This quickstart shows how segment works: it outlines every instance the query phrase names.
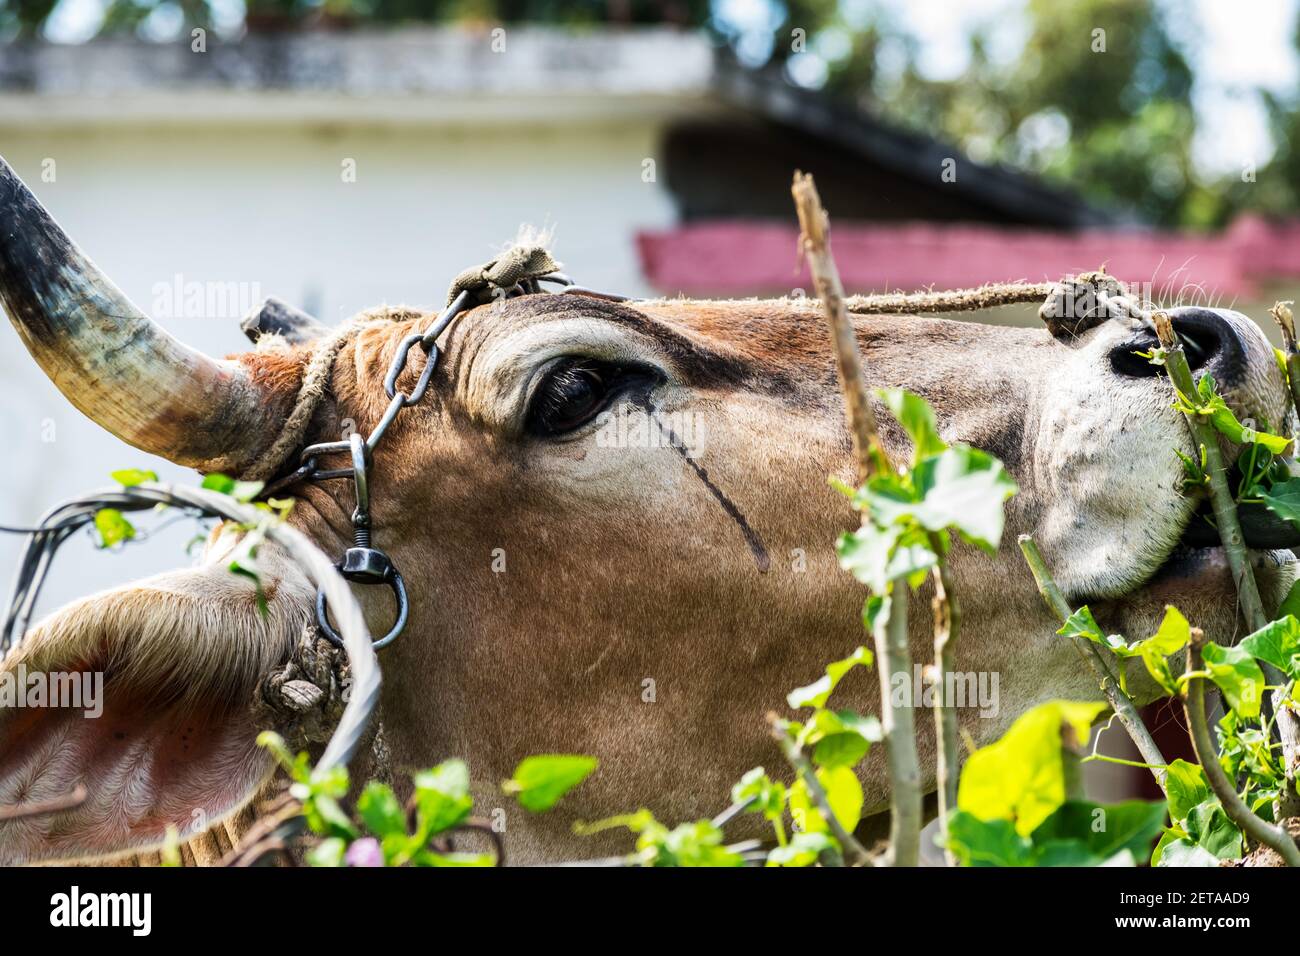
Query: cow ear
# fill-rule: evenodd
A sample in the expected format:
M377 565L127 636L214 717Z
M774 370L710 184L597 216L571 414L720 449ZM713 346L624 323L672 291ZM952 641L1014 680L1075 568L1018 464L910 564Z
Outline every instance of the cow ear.
M271 775L272 763L255 743L254 694L264 676L287 657L314 605L311 584L267 543L259 554L266 611L260 611L256 583L228 571L228 558L213 557L203 567L164 574L72 603L38 625L0 669L0 807L57 801L83 786L87 798L70 809L0 821L0 864L105 858L159 846L173 825L184 840L241 809Z

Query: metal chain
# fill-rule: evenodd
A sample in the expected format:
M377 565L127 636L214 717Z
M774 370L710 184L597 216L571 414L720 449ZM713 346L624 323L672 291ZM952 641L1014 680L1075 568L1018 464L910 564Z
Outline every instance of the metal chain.
M400 343L384 379L384 389L390 401L374 430L363 440L355 432L348 440L310 444L301 451L299 468L264 491L264 496L303 481L315 482L351 477L354 483L356 506L352 516L354 543L336 566L343 578L360 585L386 585L392 590L397 604L396 621L385 636L374 642L375 650L387 646L401 634L409 616L409 603L404 581L391 558L383 551L373 546L369 501L369 473L373 465L373 452L402 409L415 405L424 397L441 353L435 341L458 315L479 305L470 289L462 289L425 330L408 335ZM556 291L621 302L627 297L597 292L576 285L566 274L556 272L522 281L506 291L492 286L494 298L509 298L543 292L540 283L553 283L562 287ZM406 368L411 351L417 344L426 353L425 365L410 393L398 390L397 382ZM341 647L340 638L330 623L325 593L319 590L316 605L317 620L324 637ZM351 467L326 471L318 466L320 457L344 453L351 455Z

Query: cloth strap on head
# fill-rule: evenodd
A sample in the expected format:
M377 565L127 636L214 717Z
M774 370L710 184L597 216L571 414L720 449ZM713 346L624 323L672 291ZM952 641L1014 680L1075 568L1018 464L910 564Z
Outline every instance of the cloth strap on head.
M558 271L561 267L543 246L518 245L511 247L495 259L482 265L466 269L457 276L449 288L446 304L450 305L461 292L469 291L476 304L485 304L504 297L522 281L539 278Z

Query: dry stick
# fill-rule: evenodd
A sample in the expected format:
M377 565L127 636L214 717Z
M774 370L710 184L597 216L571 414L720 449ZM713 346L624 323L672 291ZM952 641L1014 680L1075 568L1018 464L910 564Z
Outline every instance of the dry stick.
M853 442L858 485L865 484L876 466L884 465L888 459L876 425L873 409L866 391L855 331L846 309L844 292L837 268L829 247L829 222L811 176L796 172L792 190L801 230L800 249L809 262L816 289L831 330L840 383Z
M815 768L797 744L784 729L783 723L776 713L769 712L767 718L773 736L781 747L784 755L799 777L804 780L810 797L826 821L829 828L843 849L850 864L864 866L875 866L869 852L840 822L834 813L826 793L816 775Z
M845 309L844 292L829 245L829 222L811 176L795 173L792 190L801 229L800 250L807 257L817 291L830 327L852 437L859 485L865 484L875 469L890 467L865 387L855 331ZM897 866L916 866L919 861L922 800L913 708L909 706L893 708L891 699L892 679L897 673L910 682L912 662L907 639L908 585L904 582L891 588L889 624L874 633L881 687L881 720L891 784L890 863Z
M1096 645L1082 637L1074 637L1074 641L1100 681L1102 689L1116 716L1129 735L1162 790L1166 787L1166 760L1142 719L1133 700L1123 691ZM1046 605L1064 622L1074 612L1052 577L1040 552L1030 535L1021 535L1018 542Z
M1194 412L1185 412L1195 445L1204 449L1213 509L1220 536L1237 590L1242 612L1250 631L1256 631L1268 623L1250 562L1217 433L1207 420ZM1286 686L1282 686L1272 697L1283 750L1286 784L1281 790L1277 803L1277 819L1300 815L1300 801L1295 784L1296 763L1300 758L1300 720L1287 704ZM1197 402L1197 390L1183 349L1168 314L1159 310L1151 315L1160 341L1165 353L1165 368L1173 385L1184 398L1184 404L1193 405ZM1284 676L1266 661L1263 670L1270 684L1285 684Z
M1183 690L1184 706L1194 750L1211 788L1218 798L1225 812L1245 834L1257 843L1269 846L1278 852L1290 867L1300 866L1300 850L1285 830L1260 818L1242 801L1223 769L1211 738L1205 714L1203 665L1200 648L1206 641L1200 628L1192 628L1187 657L1186 685Z
M1284 342L1284 354L1291 394L1296 410L1300 414L1300 350L1297 346L1297 342L1293 316L1289 301L1278 301L1269 311L1280 328Z

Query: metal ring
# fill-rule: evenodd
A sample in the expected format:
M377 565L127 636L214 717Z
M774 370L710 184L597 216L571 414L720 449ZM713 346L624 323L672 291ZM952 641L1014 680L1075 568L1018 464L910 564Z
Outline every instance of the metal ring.
M398 637L406 625L409 613L407 594L401 574L394 568L387 582L393 591L398 604L398 612L396 621L385 636L372 642L373 649L378 650L385 647ZM317 621L323 635L333 644L343 648L342 638L329 623L326 597L323 590L318 590L316 604Z

